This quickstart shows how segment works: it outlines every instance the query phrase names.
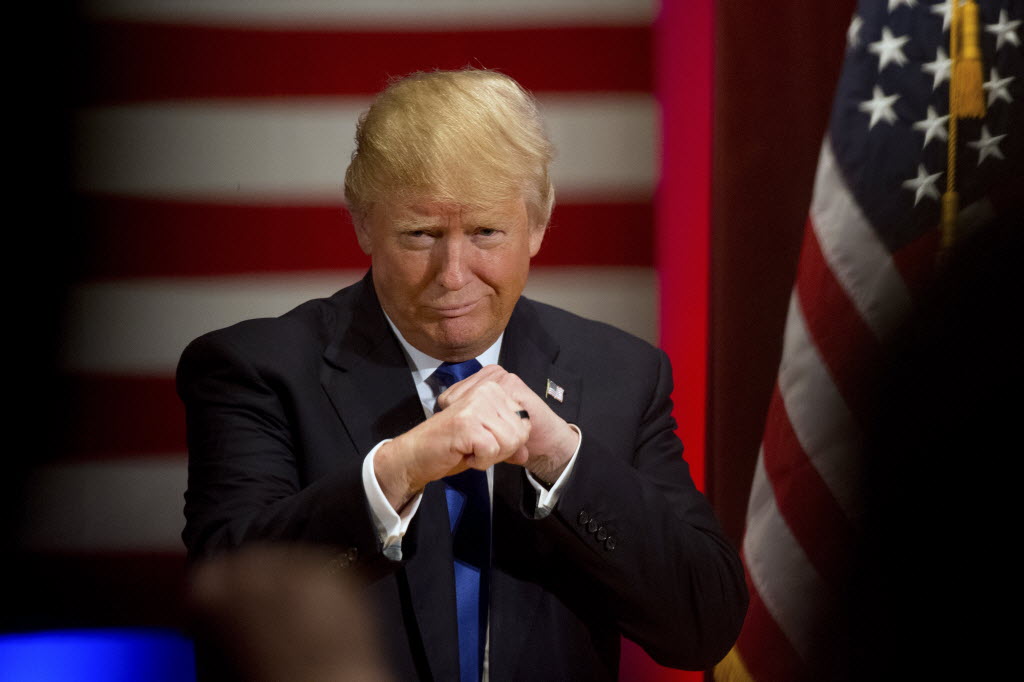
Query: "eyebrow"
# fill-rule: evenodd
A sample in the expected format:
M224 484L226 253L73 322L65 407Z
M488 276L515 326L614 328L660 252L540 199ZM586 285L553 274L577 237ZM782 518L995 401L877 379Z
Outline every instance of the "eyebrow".
M394 228L402 230L434 229L442 226L447 222L438 216L423 216L413 215L408 217L394 218L391 223ZM483 211L476 213L464 213L465 223L477 225L481 224L499 226L505 225L514 221L500 212L488 211Z
M402 230L430 229L438 227L442 225L444 221L436 217L427 216L415 217L394 219L391 224L396 228Z

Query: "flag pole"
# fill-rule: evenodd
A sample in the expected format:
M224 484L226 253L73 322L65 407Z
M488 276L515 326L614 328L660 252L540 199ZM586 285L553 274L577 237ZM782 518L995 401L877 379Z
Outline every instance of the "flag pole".
M981 54L978 33L978 7L974 0L963 3L954 1L950 31L950 55L952 66L950 71L946 190L942 197L941 208L941 242L939 257L943 257L956 239L959 196L956 187L956 167L959 118L982 118L986 114L982 83Z

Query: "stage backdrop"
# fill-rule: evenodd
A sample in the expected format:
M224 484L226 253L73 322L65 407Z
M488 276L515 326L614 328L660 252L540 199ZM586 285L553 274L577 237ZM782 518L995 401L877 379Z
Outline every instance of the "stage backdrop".
M502 69L537 95L559 153L553 171L559 199L544 247L535 262L526 294L611 323L657 343L658 309L653 198L661 166L658 103L653 62L657 5L651 0L441 0L259 1L90 0L81 4L81 14L51 36L60 39L60 78L51 81L67 119L67 180L72 251L51 394L62 416L50 423L52 446L26 457L33 471L25 486L19 574L28 607L7 614L14 627L145 625L182 626L182 495L186 485L183 414L172 385L178 354L193 337L249 317L278 315L307 299L330 294L360 277L369 263L357 247L342 200L342 177L352 150L356 117L390 78L418 70L475 66ZM706 2L693 29L700 58L685 64L700 71L704 125L692 131L708 143L711 6ZM626 649L625 679L682 679L654 668L634 647ZM698 474L703 466L699 431L690 442ZM706 198L709 149L698 155ZM702 372L705 344L698 342L691 366ZM687 398L703 406L703 380ZM676 40L689 40L685 26L678 25ZM695 316L706 319L702 293ZM703 415L688 418L702 431ZM693 223L706 237L707 220Z

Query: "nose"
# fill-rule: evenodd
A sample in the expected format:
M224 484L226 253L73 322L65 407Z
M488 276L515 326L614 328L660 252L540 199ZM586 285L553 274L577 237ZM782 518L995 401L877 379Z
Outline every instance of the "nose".
M446 236L439 243L440 258L437 280L440 285L448 290L459 290L468 282L470 277L471 245L464 234L457 232Z

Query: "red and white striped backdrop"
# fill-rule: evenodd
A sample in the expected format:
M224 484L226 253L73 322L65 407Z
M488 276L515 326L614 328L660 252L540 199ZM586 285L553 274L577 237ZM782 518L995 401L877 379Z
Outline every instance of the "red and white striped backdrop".
M72 180L90 229L84 279L71 286L59 365L72 387L67 453L38 471L27 498L25 545L52 556L127 557L181 563L182 495L186 484L183 412L173 390L173 373L180 351L196 335L246 318L281 314L303 300L328 294L360 278L369 262L358 249L342 204L342 177L352 150L356 118L389 77L423 69L484 65L509 73L538 96L559 154L553 172L559 199L548 237L532 271L526 294L614 324L653 341L658 337L652 196L658 170L658 111L653 93L652 0L372 0L270 0L96 0L86 3L83 25L84 94L73 111L75 151Z

